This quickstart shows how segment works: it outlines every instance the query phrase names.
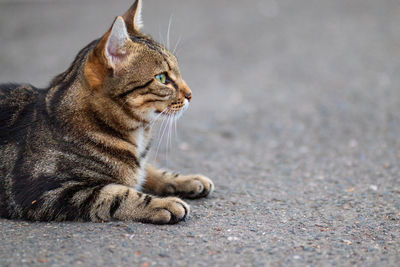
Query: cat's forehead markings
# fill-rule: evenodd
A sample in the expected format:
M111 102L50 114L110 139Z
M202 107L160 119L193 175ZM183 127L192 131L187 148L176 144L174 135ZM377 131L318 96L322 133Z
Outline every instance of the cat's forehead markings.
M170 63L166 57L164 58L166 63L167 63L169 70L170 72L172 69L171 64Z
M168 66L168 70L171 71L173 68L171 66L170 60L167 60L171 58L171 56L166 52L166 48L156 42L148 37L144 36L130 36L130 37L133 42L140 43L145 45L150 49L156 52L162 57L164 62L166 62Z
M148 37L142 36L130 36L130 39L134 42L144 44L150 49L156 51L160 53L162 53L163 48L157 43Z
M174 64L175 63L171 60L171 56L167 53L166 52L164 48L161 49L163 50L158 50L157 53L158 51L160 55L163 59L162 65L166 65L166 66L168 70L168 71L172 71L175 69L172 67Z

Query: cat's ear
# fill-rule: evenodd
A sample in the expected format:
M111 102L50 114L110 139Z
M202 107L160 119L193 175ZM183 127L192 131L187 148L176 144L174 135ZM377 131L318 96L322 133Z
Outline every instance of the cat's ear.
M85 68L85 75L89 83L93 88L101 85L105 77L110 74L113 75L117 73L122 68L130 53L130 46L132 42L129 37L125 23L122 17L117 17L111 28L100 40L89 56Z
M118 66L128 55L127 45L130 40L125 23L122 17L117 17L108 35L106 34L105 38L107 39L104 49L104 54L108 62L109 66L115 69L119 67Z
M124 19L127 26L127 29L130 34L134 34L140 31L140 30L143 26L142 15L142 0L136 0L133 4L126 12L123 16L123 20Z

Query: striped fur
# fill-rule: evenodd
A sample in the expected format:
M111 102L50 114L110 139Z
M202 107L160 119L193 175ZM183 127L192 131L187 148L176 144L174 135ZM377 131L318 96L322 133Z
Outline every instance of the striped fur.
M45 221L90 221L131 220L161 224L178 222L186 218L189 213L189 206L177 196L192 198L206 197L214 188L210 179L200 175L185 176L162 171L147 163L147 156L151 141L151 120L166 110L168 114L182 112L191 98L191 91L180 75L177 60L167 49L139 31L140 27L135 25L141 2L137 0L123 17L118 17L108 32L102 37L92 42L80 51L68 70L54 78L47 89L40 89L24 84L0 84L0 217ZM164 85L155 78L160 73L166 74L168 78ZM130 35L124 38L124 32Z

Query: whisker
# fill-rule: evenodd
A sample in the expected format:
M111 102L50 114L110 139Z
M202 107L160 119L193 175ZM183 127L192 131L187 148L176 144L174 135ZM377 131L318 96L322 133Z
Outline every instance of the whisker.
M173 117L173 116L172 114L169 118L168 122L167 123L169 124L168 129L166 144L166 163L168 166L168 160L169 146L170 142L171 130L171 120Z
M172 134L171 127L173 120L174 116L172 115L169 122L168 137L169 146L171 149L172 142L171 144L171 140Z
M160 128L158 133L158 137L162 136L161 135L162 130L164 126L164 123L167 121L168 117L166 116L164 117L163 118L161 125L160 123ZM166 115L168 113L167 111Z
M182 35L180 35L178 41L176 43L172 53L175 54L176 51L182 39Z
M159 33L160 41L163 46L165 46L165 42L163 37L162 36L160 26L159 29Z
M170 126L169 124L170 136L169 140L170 144L170 148L172 148L172 139L173 131L172 131L174 119L175 118L175 114L173 114L172 118L171 116Z
M163 117L161 124L160 122L159 130L157 136L158 140L160 138L161 134L164 124L167 119L166 115L165 117Z
M167 33L167 48L169 51L170 47L170 32L172 20L173 15L172 13L169 19L169 21Z
M161 115L162 116L168 109L168 107L166 108L159 114L153 119L149 122L149 124L144 128L146 129L152 126L153 126L154 123L157 122Z
M156 155L155 157L157 158L158 153L160 146L161 143L165 133L165 131L167 127L167 123L166 122L162 133L162 134L160 138L157 146ZM170 114L170 110L169 112L168 110L166 119L169 118ZM163 126L160 127L160 133L161 131L161 130ZM163 120L163 124L164 122L166 120Z
M166 123L166 127L165 130L167 130L166 132L167 132L165 146L165 158L167 164L168 161L168 155L167 157L168 151L168 127L169 121L171 117L169 116Z
M178 143L178 139L177 128L177 122L178 118L175 114L174 119L174 123L175 135L175 139L176 143Z

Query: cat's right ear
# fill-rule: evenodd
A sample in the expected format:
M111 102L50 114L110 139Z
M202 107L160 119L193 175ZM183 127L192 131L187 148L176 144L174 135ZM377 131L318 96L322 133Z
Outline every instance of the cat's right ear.
M105 77L109 74L117 74L119 70L123 67L125 62L129 55L129 47L132 42L129 37L125 23L122 17L117 17L111 28L100 40L97 45L89 56L85 69L85 75L89 83L92 87L96 87L102 84Z
M138 33L143 26L142 13L142 0L136 0L133 4L126 12L123 16L123 18L127 26L127 29L129 33L133 35L136 33Z

